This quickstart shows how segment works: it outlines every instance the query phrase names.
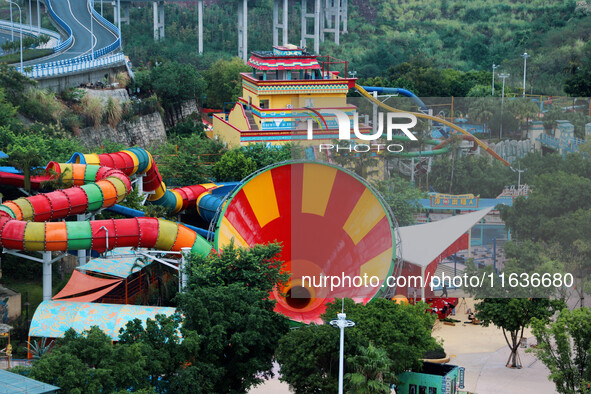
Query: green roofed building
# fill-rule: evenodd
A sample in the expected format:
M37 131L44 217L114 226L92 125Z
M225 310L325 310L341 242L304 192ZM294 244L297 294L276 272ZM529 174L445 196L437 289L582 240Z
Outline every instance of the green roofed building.
M52 393L57 393L61 388L35 380L21 375L9 372L4 370L0 370L0 393L25 393L29 394Z
M421 371L410 371L402 373L398 377L399 382L397 389L397 394L456 394L458 388L463 388L463 370L460 374L460 368L454 365L425 362Z

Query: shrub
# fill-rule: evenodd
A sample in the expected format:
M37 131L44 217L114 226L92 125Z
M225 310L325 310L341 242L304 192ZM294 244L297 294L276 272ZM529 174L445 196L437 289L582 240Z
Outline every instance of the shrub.
M112 128L116 128L122 117L122 107L120 101L111 97L109 97L107 101L106 105L104 109L104 114L108 123Z
M98 128L101 123L104 110L103 105L99 98L94 97L84 96L82 100L82 107L83 113L87 120L93 124L94 128Z

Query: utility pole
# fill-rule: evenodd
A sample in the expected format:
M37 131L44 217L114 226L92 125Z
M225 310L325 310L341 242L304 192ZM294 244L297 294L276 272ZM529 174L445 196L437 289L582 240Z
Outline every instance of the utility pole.
M526 85L526 74L527 58L530 57L527 52L522 55L522 56L524 60L524 64L523 83L523 97L525 97Z
M494 96L495 84L494 86L495 76L495 70L499 67L501 66L497 65L496 66L493 62L492 68L493 72L492 73L492 91L491 95Z
M502 96L501 115L501 123L500 128L499 139L502 139L503 125L503 116L504 102L504 98L505 82L506 78L510 77L510 73L502 73L498 76L503 79L502 90Z

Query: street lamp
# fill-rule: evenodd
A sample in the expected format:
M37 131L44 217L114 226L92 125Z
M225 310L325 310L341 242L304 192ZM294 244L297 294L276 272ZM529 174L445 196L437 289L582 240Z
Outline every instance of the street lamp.
M344 360L344 328L352 327L356 324L350 320L346 320L346 314L344 313L337 314L338 319L330 321L330 324L334 327L338 327L340 330L340 345L339 368L339 384L338 393L343 394L343 382Z
M492 73L492 91L491 95L494 96L494 92L495 84L494 86L495 74L495 70L501 65L495 65L493 62L492 68L493 72Z
M524 60L524 64L523 83L523 97L525 97L526 85L526 72L527 58L530 57L526 51L522 56Z
M5 1L9 2L11 6L13 4L18 7L19 11L19 24L21 25L20 44L20 68L21 74L24 70L23 65L23 57L22 38L23 34L22 27L22 18L21 7L17 4L16 3L11 1L12 0L7 0ZM11 20L12 18L12 13L11 15Z
M502 97L501 116L501 121L500 128L499 139L502 139L503 123L503 114L504 102L504 98L505 82L506 78L510 77L510 73L502 73L498 76L503 79L502 90Z
M510 167L511 170L518 173L518 187L517 191L518 195L522 195L520 194L521 184L520 179L523 172L527 171L527 168L526 168L522 170L520 167L520 163L521 164L519 161L518 165L518 169L516 169L512 167Z

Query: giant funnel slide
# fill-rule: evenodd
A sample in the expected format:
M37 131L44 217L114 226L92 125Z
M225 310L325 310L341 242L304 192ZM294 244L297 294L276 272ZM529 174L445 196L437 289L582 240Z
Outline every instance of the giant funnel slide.
M339 167L317 162L293 162L274 166L251 177L229 196L218 219L214 246L220 251L232 242L244 247L276 241L281 242L283 247L280 258L284 263L283 269L291 273L290 282L270 295L277 301L275 310L297 321L322 323L320 317L325 310L326 304L336 298L349 297L361 302L367 302L388 289L381 286L393 272L396 264L396 244L394 240L394 220L388 210L366 181ZM318 283L320 276L362 276L377 277L379 283L374 287L355 288L348 286L331 289ZM313 284L306 280L305 276L317 277Z
M59 251L92 249L100 252L118 247L142 247L177 251L188 246L195 253L206 255L211 251L211 247L207 241L185 226L165 220L153 218L142 218L69 222L48 222L69 216L112 206L124 199L131 189L131 181L123 171L103 166L66 163L62 164L51 162L47 169L58 175L62 173L62 181L71 188L10 201L0 205L0 246L9 249L32 251Z

